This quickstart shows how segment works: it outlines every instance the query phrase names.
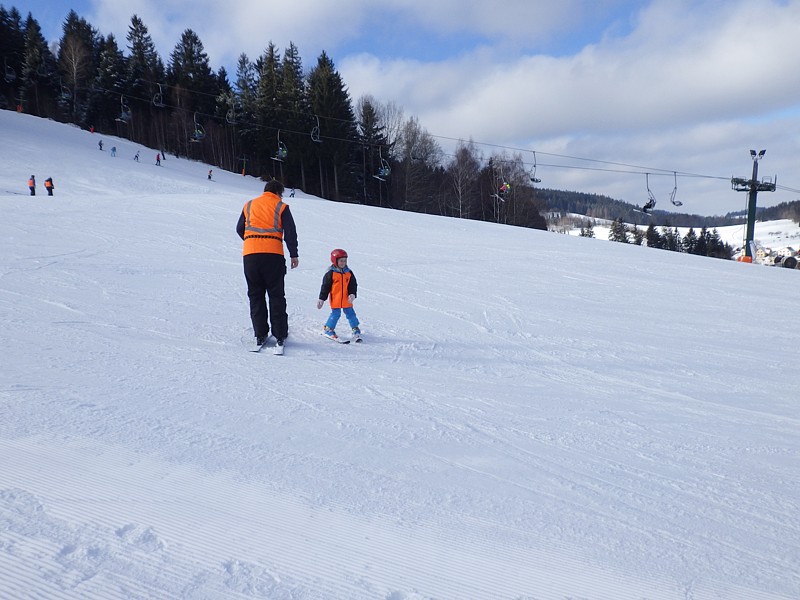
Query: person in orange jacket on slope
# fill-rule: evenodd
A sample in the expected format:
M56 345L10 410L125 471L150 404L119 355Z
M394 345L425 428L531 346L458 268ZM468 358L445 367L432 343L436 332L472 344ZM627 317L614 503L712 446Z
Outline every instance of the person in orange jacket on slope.
M331 265L324 275L316 308L321 309L326 299L330 301L331 313L323 327L323 335L336 341L342 341L334 331L343 311L351 327L353 339L357 342L361 340L360 324L353 306L353 302L357 296L357 281L354 274L347 265L348 255L345 250L336 248L332 251L330 257Z

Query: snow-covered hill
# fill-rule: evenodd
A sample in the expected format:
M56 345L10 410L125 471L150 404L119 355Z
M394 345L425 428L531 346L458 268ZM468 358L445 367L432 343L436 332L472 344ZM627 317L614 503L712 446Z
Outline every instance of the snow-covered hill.
M262 182L215 169L214 182L206 179L208 166L170 157L157 168L154 151L104 136L106 151L97 150L98 135L16 113L0 113L0 598L129 598L347 600L779 599L800 597L800 378L795 359L800 326L793 317L798 273L542 232L329 202L300 193L289 201L299 229L301 264L287 275L290 333L285 357L248 353L249 317L235 224L243 202L261 192ZM332 247L345 247L360 284L356 306L367 340L362 345L336 346L318 335L327 312L314 308L319 285ZM26 196L29 174L55 178L56 196Z

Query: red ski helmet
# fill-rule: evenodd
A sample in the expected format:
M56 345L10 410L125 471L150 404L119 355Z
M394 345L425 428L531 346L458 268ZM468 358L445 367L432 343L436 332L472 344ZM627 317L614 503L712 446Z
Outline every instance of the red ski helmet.
M347 258L348 256L346 251L342 249L337 249L332 250L330 255L331 263L335 265L337 264L338 259L343 258Z

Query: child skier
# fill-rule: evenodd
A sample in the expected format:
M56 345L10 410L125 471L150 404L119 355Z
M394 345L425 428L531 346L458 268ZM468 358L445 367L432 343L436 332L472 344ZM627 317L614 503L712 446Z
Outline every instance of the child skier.
M361 342L361 333L358 319L354 310L352 304L357 295L357 282L354 274L347 265L347 252L341 249L334 249L330 254L331 265L324 275L317 304L318 309L322 308L326 299L330 300L331 313L324 326L323 335L338 342L342 341L335 332L336 325L343 311L352 329L352 339L357 342Z

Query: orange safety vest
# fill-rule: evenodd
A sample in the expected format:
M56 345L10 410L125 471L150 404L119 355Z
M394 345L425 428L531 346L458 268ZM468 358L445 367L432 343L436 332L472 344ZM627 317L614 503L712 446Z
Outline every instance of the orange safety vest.
M278 195L270 192L265 192L258 197L246 203L243 208L243 212L245 219L245 226L243 250L243 255L258 253L284 254L282 219L282 213L287 206Z
M31 178L28 182L28 187L31 188L35 187L35 180Z
M331 309L338 308L348 308L353 306L349 300L348 293L348 289L352 274L348 269L346 272L331 269L332 282L329 299Z
M46 179L44 184L47 189L48 187L48 189L53 187L53 185L52 181L48 179L47 181Z

